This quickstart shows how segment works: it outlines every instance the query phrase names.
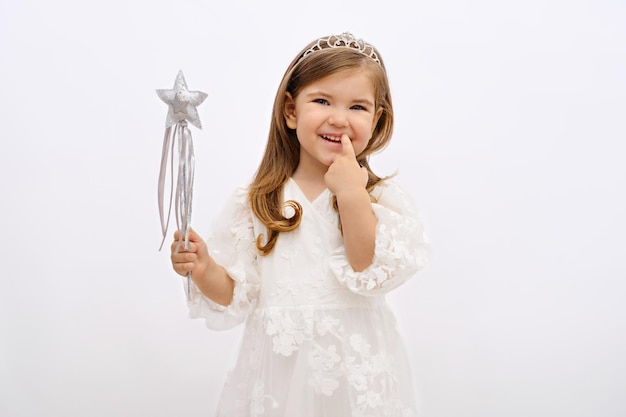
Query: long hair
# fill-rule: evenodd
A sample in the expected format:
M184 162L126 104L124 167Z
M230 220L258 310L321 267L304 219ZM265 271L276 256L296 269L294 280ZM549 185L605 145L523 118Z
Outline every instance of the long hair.
M367 192L370 192L382 179L371 170L368 160L370 155L385 148L391 139L393 127L393 111L389 85L385 68L380 53L372 46L377 55L379 62L350 47L333 47L323 44L321 49L304 56L306 51L320 41L316 40L305 47L293 60L288 67L276 92L268 138L264 154L248 191L248 197L253 212L268 230L268 236L258 235L256 242L257 248L263 256L272 252L280 232L293 231L300 224L302 213L302 205L292 200L282 203L283 188L297 167L300 156L300 145L295 132L286 125L284 113L287 92L295 99L302 89L314 82L330 75L343 71L358 68L366 69L374 85L376 111L382 109L381 115L366 148L357 156L357 160L368 172ZM293 208L291 217L285 217L284 212L285 205ZM332 202L336 209L336 197Z

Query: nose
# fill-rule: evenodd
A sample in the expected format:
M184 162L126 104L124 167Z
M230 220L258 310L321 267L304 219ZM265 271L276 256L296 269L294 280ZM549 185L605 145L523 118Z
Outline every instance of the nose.
M348 121L347 112L341 109L334 109L331 113L328 121L331 125L339 127L344 127L348 125Z

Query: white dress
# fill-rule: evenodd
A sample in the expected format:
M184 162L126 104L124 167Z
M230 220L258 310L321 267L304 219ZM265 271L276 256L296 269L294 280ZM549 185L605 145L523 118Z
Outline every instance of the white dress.
M330 191L326 190L311 203L307 198L291 178L284 188L284 200L297 200L303 207L302 222L295 231L280 234L273 252L266 256L258 255L254 239L267 231L250 209L245 188L238 189L215 222L206 242L210 253L235 281L234 298L227 308L214 303L193 287L189 305L191 318L204 318L209 328L218 330L231 328L245 321L245 329L236 365L228 376L219 402L217 417L407 417L416 415L414 392L407 355L393 314L385 300L385 294L407 280L427 263L430 251L419 214L410 199L395 182L388 180L371 192L378 201L371 206L377 218L375 256L372 265L362 272L354 272L346 258L336 211L332 209Z

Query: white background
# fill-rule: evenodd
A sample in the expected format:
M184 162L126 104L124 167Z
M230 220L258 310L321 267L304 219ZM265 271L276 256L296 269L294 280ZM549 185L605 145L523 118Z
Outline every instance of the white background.
M626 3L620 0L532 0L512 2L485 0L314 2L278 1L144 1L0 0L0 231L3 235L0 254L0 416L43 416L212 416L225 372L233 364L241 328L221 333L207 330L202 321L188 319L181 280L170 269L167 251L157 251L161 238L156 199L157 177L167 108L153 90L172 87L177 72L182 69L190 89L208 92L208 99L198 108L204 129L192 128L197 160L193 225L205 232L231 189L250 180L264 148L275 91L288 63L305 44L319 36L348 30L378 46L388 67L397 119L393 143L371 162L380 175L395 171L421 209L435 252L435 262L389 298L403 325L425 417L623 417L626 413L626 313L622 304L626 293L625 243L626 185Z

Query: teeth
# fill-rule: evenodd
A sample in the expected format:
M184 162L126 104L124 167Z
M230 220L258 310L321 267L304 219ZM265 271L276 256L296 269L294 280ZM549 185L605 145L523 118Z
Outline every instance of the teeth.
M335 142L341 142L341 140L340 138L332 137L324 135L322 135L322 138Z

